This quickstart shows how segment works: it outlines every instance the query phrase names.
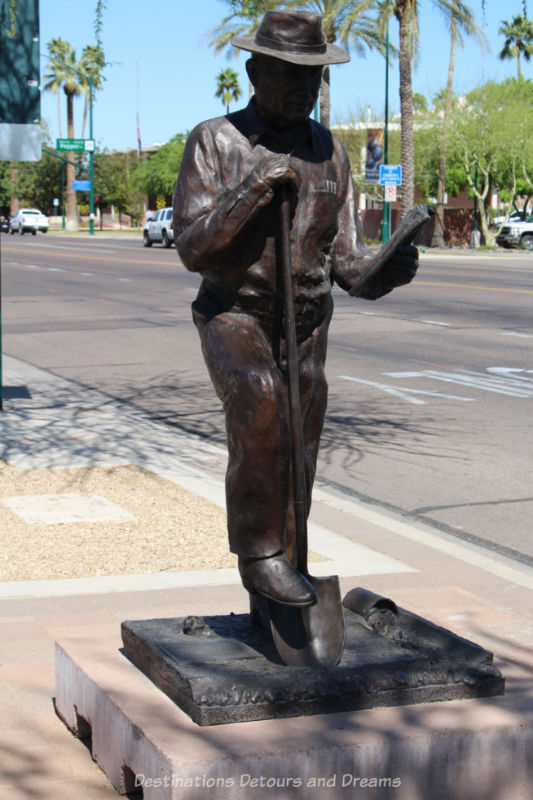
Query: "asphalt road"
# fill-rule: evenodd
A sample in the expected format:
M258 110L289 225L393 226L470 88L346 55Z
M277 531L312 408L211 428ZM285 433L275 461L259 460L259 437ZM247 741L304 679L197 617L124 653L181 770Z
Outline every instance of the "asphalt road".
M331 326L328 362L330 398L318 469L318 481L342 487L366 499L438 525L463 537L481 539L496 550L513 551L533 563L531 467L533 463L533 434L530 422L533 397L533 257L530 253L502 252L495 254L422 254L417 281L374 303L351 299L335 288L335 315ZM221 443L225 440L222 414L205 369L189 310L199 279L178 266L175 250L144 249L139 241L118 238L2 235L0 243L3 277L3 352L85 385L97 388L166 423Z

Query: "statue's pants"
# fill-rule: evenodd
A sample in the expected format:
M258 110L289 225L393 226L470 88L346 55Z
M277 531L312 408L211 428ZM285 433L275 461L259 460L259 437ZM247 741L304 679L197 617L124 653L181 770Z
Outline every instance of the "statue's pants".
M291 499L291 452L284 344L282 339L280 367L273 356L271 336L267 326L251 314L229 312L221 313L209 319L195 310L194 320L200 333L203 355L216 391L224 406L229 456L226 480L227 519L230 550L242 557L266 558L284 550L292 559L294 540L294 517ZM327 312L319 324L298 340L299 379L305 447L305 469L309 513L311 493L316 467L319 443L327 402L327 384L324 370L327 345L327 334L332 311L332 301L328 298Z

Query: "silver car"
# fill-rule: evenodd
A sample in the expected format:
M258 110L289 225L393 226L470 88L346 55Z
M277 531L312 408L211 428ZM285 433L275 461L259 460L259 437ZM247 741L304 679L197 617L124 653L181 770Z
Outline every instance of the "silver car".
M49 223L48 218L37 209L33 208L20 208L10 220L10 231L12 235L17 232L21 235L28 231L35 235L39 231L45 233L48 231Z

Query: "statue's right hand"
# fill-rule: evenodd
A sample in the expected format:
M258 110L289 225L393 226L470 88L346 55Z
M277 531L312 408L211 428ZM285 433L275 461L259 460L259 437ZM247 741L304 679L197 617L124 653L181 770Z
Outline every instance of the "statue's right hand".
M301 182L301 176L297 168L290 157L284 154L276 154L268 157L261 162L254 170L255 177L270 188L283 184L291 184L298 192Z

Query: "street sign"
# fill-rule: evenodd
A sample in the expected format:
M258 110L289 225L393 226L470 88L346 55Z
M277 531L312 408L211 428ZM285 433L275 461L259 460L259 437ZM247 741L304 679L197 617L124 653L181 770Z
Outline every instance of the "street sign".
M58 139L56 141L56 148L58 151L77 152L94 152L94 139Z
M55 206L59 206L59 199L57 198L53 198L53 205Z
M395 202L397 198L397 189L396 185L386 184L384 188L385 188L385 202Z
M402 165L380 165L380 184L385 186L389 185L402 186Z
M72 180L72 187L74 191L86 191L84 192L90 191L91 185L90 180Z

